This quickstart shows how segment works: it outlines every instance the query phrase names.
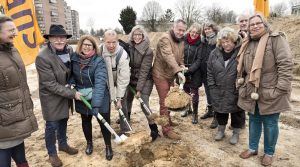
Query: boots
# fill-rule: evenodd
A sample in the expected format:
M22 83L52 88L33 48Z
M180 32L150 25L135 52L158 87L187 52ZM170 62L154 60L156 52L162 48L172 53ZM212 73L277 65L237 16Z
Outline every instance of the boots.
M85 152L87 155L91 155L93 151L93 142L91 141L87 141L87 146Z
M207 112L202 116L199 118L203 119L206 119L212 117L213 117L213 109L211 105L208 105L206 109Z
M219 125L218 128L217 135L216 133L215 140L217 141L221 141L225 136L225 130L226 126L224 125Z
M171 130L165 133L163 133L165 137L166 137L173 140L180 140L181 138L179 135L174 132L174 131Z
M157 125L155 123L153 124L149 124L149 126L151 130L150 136L152 137L152 141L155 141L158 136L160 136L159 133Z
M234 145L237 144L238 140L239 140L239 136L241 129L239 128L233 128L233 133L231 138L230 139L230 144Z
M193 107L192 120L192 124L198 124L198 103L196 104L193 103Z
M216 114L217 113L213 112L214 117L210 125L210 128L213 129L217 128L218 127L218 123L216 118Z
M65 146L59 147L59 151L61 151L65 152L70 155L74 155L78 153L78 149L76 149L72 147L70 147L67 143Z
M49 156L49 160L52 166L53 167L61 167L63 164L59 157L56 155L58 154L51 156Z
M106 158L108 161L112 160L113 156L113 151L111 146L110 145L106 145L106 150L105 148L106 152Z

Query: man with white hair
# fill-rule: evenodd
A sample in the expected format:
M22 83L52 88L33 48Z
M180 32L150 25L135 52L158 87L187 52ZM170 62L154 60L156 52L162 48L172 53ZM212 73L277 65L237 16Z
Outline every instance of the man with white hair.
M247 36L248 28L249 15L245 14L241 14L240 16L239 14L237 21L239 25L240 30L239 31L239 35L243 38L245 38Z
M113 30L107 30L104 34L104 45L101 46L102 54L103 57L106 63L107 68L108 72L108 80L110 92L110 97L112 102L113 101L117 99L116 105L116 109L120 109L124 106L124 102L122 100L125 94L128 85L130 80L130 75L129 58L126 52L123 47L119 45L117 33ZM125 125L127 124L122 120L124 119L120 119L120 123L121 133L129 132L129 128ZM128 115L127 110L123 110L124 114L128 121Z

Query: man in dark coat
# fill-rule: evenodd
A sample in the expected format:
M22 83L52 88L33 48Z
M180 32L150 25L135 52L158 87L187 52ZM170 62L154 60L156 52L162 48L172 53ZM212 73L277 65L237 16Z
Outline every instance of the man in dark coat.
M67 86L67 81L70 76L70 53L72 52L72 48L66 45L67 39L72 35L68 35L61 25L51 25L49 34L44 35L44 38L49 40L47 47L42 50L39 54L36 60L36 66L39 78L39 92L43 116L44 120L46 121L45 132L45 139L50 161L52 166L62 166L62 163L57 154L55 143L56 143L56 137L58 141L59 150L67 153L71 155L78 153L78 150L69 146L67 143L67 138L66 134L67 128L67 124L69 113L70 99L76 98L78 101L80 98L80 93L73 90Z

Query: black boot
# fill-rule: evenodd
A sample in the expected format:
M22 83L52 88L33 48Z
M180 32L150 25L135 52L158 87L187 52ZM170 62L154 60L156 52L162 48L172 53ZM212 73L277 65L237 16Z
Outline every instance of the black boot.
M110 145L106 145L106 150L105 148L106 152L106 159L110 161L111 159L112 161L113 155L113 151L111 146Z
M93 151L93 142L91 141L87 141L87 146L85 152L87 155L91 155Z
M218 123L216 118L216 114L214 111L214 115L213 113L214 117L210 125L210 128L213 129L214 129L218 127Z
M131 114L131 112L128 112L128 122L130 122Z
M198 124L198 103L196 104L197 103L194 104L193 102L193 109L192 120L192 124Z
M207 111L204 115L199 118L203 119L206 119L212 117L213 117L213 109L211 105L208 105L206 111Z
M150 136L152 137L152 141L156 140L156 139L159 135L160 137L157 125L155 123L153 124L149 124L149 126L151 130Z

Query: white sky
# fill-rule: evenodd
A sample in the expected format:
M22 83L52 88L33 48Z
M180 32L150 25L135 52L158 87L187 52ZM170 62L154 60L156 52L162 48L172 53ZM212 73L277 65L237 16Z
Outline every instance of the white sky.
M115 28L117 27L122 28L118 21L120 15L120 11L128 6L133 7L133 10L137 12L137 16L138 20L142 15L142 12L145 5L149 0L65 0L69 6L73 9L79 11L79 20L81 29L88 29L87 23L89 18L93 19L95 23L94 27L95 29L106 28ZM253 9L253 0L198 0L202 5L204 7L209 7L213 4L217 4L224 8L231 10L233 10L238 14L246 12L251 12ZM155 0L159 2L163 10L164 11L169 8L175 13L176 13L175 9L175 5L178 0ZM269 0L270 6L280 2L285 1L283 0ZM289 1L285 0L287 4L287 2Z

